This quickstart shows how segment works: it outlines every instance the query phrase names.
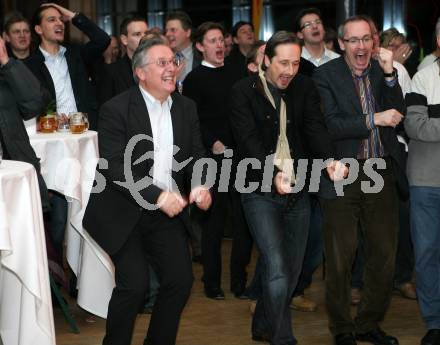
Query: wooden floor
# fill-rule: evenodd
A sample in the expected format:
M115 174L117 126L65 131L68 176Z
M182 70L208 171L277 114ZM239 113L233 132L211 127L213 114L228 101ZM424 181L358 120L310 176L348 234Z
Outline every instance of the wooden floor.
M226 293L226 299L222 301L215 301L206 298L203 293L203 287L200 280L202 272L200 264L194 264L194 270L195 280L191 297L183 314L177 341L177 345L231 345L262 344L251 341L250 332L251 316L249 310L249 301L238 300L228 291L229 283L229 275L225 273L223 277L223 287ZM312 287L306 291L307 296L313 298L319 305L318 311L313 313L292 312L292 320L294 333L300 345L328 345L332 344L327 325L327 320L324 303L324 283L322 279L322 271L320 268L316 273ZM418 345L425 331L419 313L417 302L405 299L395 294L385 321L382 326L385 331L399 338L400 345ZM95 317L96 322L92 323L85 321L90 317L87 313L74 305L74 301L71 301L74 317L80 329L80 334L74 334L70 333L59 309L55 309L55 325L58 345L97 345L101 343L104 334L105 320ZM149 315L140 315L137 321L132 345L142 345L149 319ZM230 251L230 241L225 239L223 253L224 268L228 268L227 261Z

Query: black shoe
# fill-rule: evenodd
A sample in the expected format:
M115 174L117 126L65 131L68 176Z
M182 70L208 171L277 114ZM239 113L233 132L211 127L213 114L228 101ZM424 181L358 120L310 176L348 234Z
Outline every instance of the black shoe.
M267 333L259 333L255 332L257 333L252 333L252 339L253 341L262 342L266 342L270 343L271 341L271 336Z
M394 337L386 334L384 331L379 328L376 329L366 333L360 334L356 334L356 340L367 342L369 342L375 345L399 345L398 339Z
M238 284L235 286L231 287L231 291L234 295L236 298L245 300L250 298L249 297L247 294L246 287L244 283L242 284Z
M204 291L206 296L206 297L217 300L223 300L226 298L222 289L218 287L212 288L205 287Z
M337 345L357 345L355 338L352 333L342 333L335 336L334 337L334 344Z
M440 345L440 329L430 329L421 340L421 345Z
M244 291L234 291L236 292L232 291L232 292L236 298L243 300L248 300L249 298L249 297L246 292L246 290L242 290Z

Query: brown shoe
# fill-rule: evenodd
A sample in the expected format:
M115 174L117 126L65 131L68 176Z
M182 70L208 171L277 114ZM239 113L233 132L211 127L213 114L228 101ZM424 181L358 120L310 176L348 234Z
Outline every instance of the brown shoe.
M300 311L305 312L315 312L317 309L317 304L313 301L307 298L303 295L298 295L300 296L293 297L290 304L290 308Z
M354 305L358 305L360 303L361 299L361 290L358 288L351 288L351 304Z
M415 300L417 299L417 296L416 289L413 283L409 282L407 282L400 285L396 288L404 298Z

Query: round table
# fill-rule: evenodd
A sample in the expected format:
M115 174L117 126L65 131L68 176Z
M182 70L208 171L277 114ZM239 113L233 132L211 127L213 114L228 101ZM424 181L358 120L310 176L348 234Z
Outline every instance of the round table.
M0 165L0 312L0 335L4 345L25 345L30 344L55 345L55 336L45 239L42 210L38 180L34 167L28 163L4 160Z
M64 195L69 202L68 222L65 241L67 246L66 254L67 260L77 278L78 295L77 300L78 305L90 312L101 317L106 318L108 305L114 285L114 268L111 260L82 227L82 221L92 188L95 174L95 169L99 157L97 135L96 131L88 131L82 134L60 133L52 133L48 134L38 133L30 136L30 142L41 162L41 172L49 190L54 190Z

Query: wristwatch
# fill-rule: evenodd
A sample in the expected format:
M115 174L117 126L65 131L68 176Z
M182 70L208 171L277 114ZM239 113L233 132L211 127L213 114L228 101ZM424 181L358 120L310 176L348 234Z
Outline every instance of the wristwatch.
M387 78L394 77L392 78L397 78L397 69L395 68L393 68L393 72L391 73L384 73L384 77Z

